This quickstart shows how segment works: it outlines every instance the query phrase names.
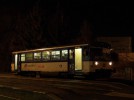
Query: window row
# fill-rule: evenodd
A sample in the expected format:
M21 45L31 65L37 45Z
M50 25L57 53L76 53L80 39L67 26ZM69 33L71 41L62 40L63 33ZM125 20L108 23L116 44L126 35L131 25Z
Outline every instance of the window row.
M32 60L37 61L41 61L39 60L48 61L52 60L50 61L63 60L67 60L68 58L68 50L60 50L62 51L58 50L54 50L56 51L50 51L36 52L33 53L33 52L22 54L21 55L21 61L34 61Z

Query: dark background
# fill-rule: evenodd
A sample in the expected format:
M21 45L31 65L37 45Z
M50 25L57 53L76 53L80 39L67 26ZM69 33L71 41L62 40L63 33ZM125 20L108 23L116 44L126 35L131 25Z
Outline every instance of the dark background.
M79 1L75 0L70 1L68 0L1 0L0 3L0 54L0 64L4 70L6 70L5 66L10 66L11 58L11 51L39 48L51 46L64 45L83 43L87 43L91 44L94 43L96 37L99 36L109 35L110 36L117 36L115 35L122 36L134 36L134 22L133 7L132 2L125 1L121 1L95 0L92 1L88 0L83 0Z

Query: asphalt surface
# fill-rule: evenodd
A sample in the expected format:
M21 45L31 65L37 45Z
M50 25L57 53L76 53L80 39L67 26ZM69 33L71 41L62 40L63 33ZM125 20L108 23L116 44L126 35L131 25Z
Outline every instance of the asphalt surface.
M108 79L96 79L99 81L104 81L111 82L115 82L125 84L130 86L134 86L134 80L128 80L117 78L112 78Z
M134 94L133 81L118 79L98 79L94 81L85 80L80 78L74 79L68 79L48 78L37 78L27 77L16 75L9 73L0 73L0 100L73 100L77 99L78 100L87 100L87 98L91 100L115 100L134 100ZM8 95L7 93L8 90Z
M1 85L1 81L0 83L0 100L60 100L59 98L52 94L51 95L45 92L41 92L29 90L16 87L12 86L5 85ZM21 79L21 77L24 81L26 77L27 79L27 77L17 75L13 73L0 73L0 78L5 78L9 79L10 77L11 81L13 79Z

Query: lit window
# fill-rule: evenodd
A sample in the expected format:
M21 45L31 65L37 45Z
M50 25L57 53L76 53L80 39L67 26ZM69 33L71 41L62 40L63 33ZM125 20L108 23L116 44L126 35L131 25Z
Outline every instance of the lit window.
M32 61L33 59L33 53L26 53L26 61Z
M34 60L40 60L41 58L41 52L38 52L34 53Z
M74 57L74 50L69 50L69 59L73 59Z
M52 51L51 54L51 60L60 60L60 51Z
M46 61L50 60L50 52L48 51L43 51L42 54L42 58L45 62Z
M67 60L68 56L68 50L62 50L61 59L63 60Z
M25 54L21 54L21 61L25 61Z

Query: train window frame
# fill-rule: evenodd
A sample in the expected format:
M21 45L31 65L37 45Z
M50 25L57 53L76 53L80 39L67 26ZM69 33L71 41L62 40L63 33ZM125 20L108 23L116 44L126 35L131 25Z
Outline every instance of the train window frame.
M25 54L25 61L30 62L28 61L33 61L34 60L33 57L33 52L29 52ZM27 57L28 54L31 54L31 57ZM32 59L27 59L30 58Z
M50 61L51 60L51 51L42 51L42 59L43 61ZM45 57L44 55L46 55ZM45 54L45 53L47 53ZM47 54L47 55L46 54Z
M87 47L83 47L82 50L83 54L82 59L85 61L89 61L90 59L90 50L89 49L91 48Z
M33 55L34 61L40 61L42 57L42 56L41 52L34 52ZM41 55L38 55L39 53ZM38 59L35 58L36 56L37 58ZM37 55L35 55L36 53Z
M61 52L61 60L66 61L68 58L68 49L62 49Z
M52 51L51 52L51 61L57 61L61 60L61 51L59 50L54 50ZM57 55L57 53L58 53L58 54ZM58 59L57 60L57 58L58 58Z
M75 52L74 48L70 48L69 51L69 57L70 61L72 58L73 60L75 56Z
M102 48L98 47L100 48L96 47L92 47L89 49L89 53L90 57L89 60L92 61L101 60L100 57L102 57Z
M26 54L24 53L22 54L21 55L21 62L25 62L26 60Z

